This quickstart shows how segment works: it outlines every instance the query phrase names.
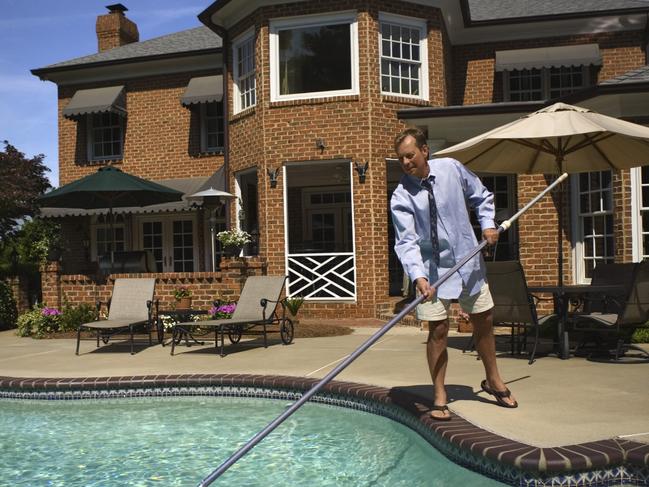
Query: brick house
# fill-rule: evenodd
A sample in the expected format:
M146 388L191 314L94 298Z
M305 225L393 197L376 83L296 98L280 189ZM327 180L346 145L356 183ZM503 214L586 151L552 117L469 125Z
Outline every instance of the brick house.
M67 183L110 161L126 171L191 193L215 184L239 197L217 216L219 228L238 227L257 236L240 260L223 259L221 271L210 272L209 211L185 202L160 208L126 209L119 215L118 250L147 250L155 255L157 277L170 287L181 281L202 292L204 305L214 293L224 292L223 273L263 272L290 275L289 294L307 295L306 314L321 317L376 317L403 293L403 274L393 252L388 200L401 175L390 141L406 124L423 127L434 150L454 144L560 99L642 124L649 116L646 2L619 0L613 8L596 1L550 2L478 0L440 1L266 1L220 0L198 15L205 26L138 43L137 29L118 3L97 19L99 53L34 70L34 74L59 85L60 183ZM565 282L586 282L596 262L640 260L649 256L649 169L576 175L562 192L565 212L563 235ZM63 261L63 273L54 265L44 290L59 299L87 299L93 284L88 269L108 247L105 211L47 210L45 215L61 218L70 247ZM557 195L540 203L503 237L495 258L522 260L531 283L539 285L556 281ZM499 216L513 213L548 184L544 175L479 175L495 193ZM82 100L103 95L102 103L83 105Z

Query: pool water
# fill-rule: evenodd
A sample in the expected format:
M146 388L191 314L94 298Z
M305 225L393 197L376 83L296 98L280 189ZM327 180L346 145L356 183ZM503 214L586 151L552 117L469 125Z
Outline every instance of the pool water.
M0 485L56 486L195 486L249 439L283 411L288 402L268 399L205 397L156 398L59 401L0 400ZM501 484L452 463L412 430L387 418L341 407L307 403L211 485L218 486L369 486L496 486Z

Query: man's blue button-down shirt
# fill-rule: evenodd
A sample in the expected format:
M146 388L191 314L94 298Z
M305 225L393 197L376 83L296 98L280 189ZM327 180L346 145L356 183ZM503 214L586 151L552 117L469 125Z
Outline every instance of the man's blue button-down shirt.
M414 283L418 277L425 277L432 284L450 269L463 257L476 247L478 243L471 225L467 206L474 209L482 230L496 227L494 220L495 214L493 194L486 189L478 177L455 159L441 158L428 161L430 173L434 178L433 190L437 207L437 233L439 242L440 262L437 267L432 255L429 203L428 195L419 178L408 175L403 176L391 199L391 208L395 232L395 250L407 274ZM448 299L458 298L465 286L471 296L477 294L485 281L485 269L482 257L479 253L439 287L437 297Z

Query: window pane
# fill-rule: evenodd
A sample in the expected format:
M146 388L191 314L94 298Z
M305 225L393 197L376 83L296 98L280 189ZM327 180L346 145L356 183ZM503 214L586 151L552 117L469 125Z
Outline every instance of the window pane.
M351 57L350 24L345 24L281 30L278 34L279 40L279 71L280 91L281 95L351 89L352 85L351 72Z

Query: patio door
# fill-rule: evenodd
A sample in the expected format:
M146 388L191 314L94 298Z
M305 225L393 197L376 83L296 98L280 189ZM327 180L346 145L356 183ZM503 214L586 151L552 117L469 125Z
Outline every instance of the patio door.
M151 251L155 257L157 272L194 272L196 268L196 262L197 251L195 230L196 226L194 216L158 217L146 217L140 219L139 230L139 242L141 249Z

